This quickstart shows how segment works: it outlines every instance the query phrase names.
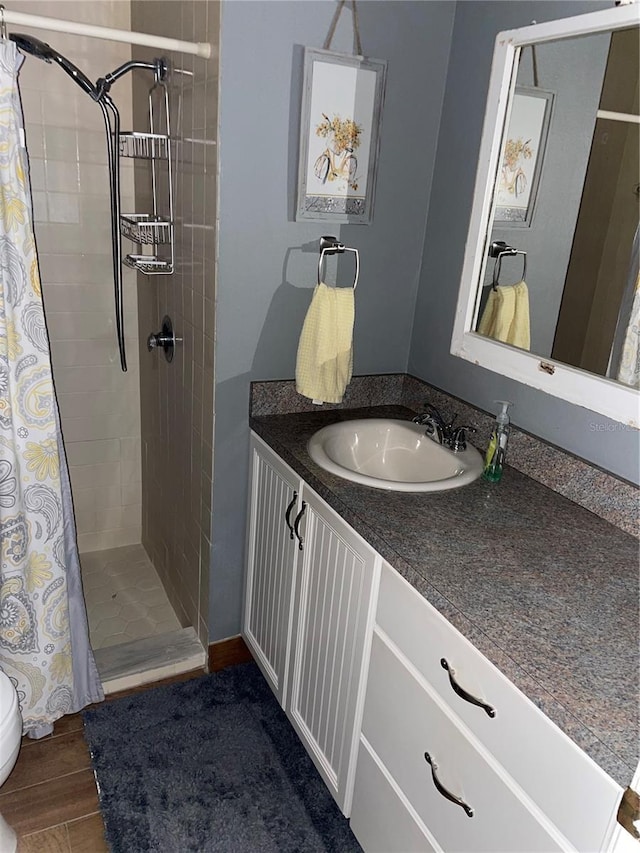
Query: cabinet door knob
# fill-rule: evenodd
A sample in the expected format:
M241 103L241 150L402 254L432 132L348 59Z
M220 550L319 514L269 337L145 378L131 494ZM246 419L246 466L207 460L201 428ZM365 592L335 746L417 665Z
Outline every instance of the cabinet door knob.
M460 798L450 793L440 782L436 774L438 767L436 763L432 759L429 753L425 751L424 757L428 764L430 765L433 781L436 788L441 795L450 801L459 806L464 810L468 817L474 817L474 810Z
M293 540L294 538L294 530L290 522L290 518L291 512L297 500L298 495L296 490L294 490L292 499L287 508L285 515L285 521L290 533L290 539Z
M302 504L301 509L297 516L294 522L294 530L295 534L298 539L299 543L299 550L303 550L303 539L300 535L299 530L299 526L303 516L306 510L307 504L303 500Z
M478 699L463 689L454 678L455 670L450 667L446 659L442 657L441 665L448 673L450 683L455 693L460 696L463 700L480 707L485 711L490 718L496 717L496 712L494 708L488 704Z

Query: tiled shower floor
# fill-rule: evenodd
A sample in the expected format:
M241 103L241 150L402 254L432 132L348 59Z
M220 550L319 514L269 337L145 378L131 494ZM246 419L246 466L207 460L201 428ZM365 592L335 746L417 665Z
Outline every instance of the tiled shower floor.
M170 604L159 578L142 545L127 546L81 554L82 579L87 610L91 643L94 650L177 631L181 626Z

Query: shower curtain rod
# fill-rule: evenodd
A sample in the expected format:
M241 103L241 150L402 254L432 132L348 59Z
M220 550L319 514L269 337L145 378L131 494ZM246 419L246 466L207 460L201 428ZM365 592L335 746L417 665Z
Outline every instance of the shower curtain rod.
M142 33L87 24L71 21L11 11L5 8L3 14L4 23L10 25L22 25L35 28L102 39L167 50L171 50L198 56L207 59L211 57L213 47L208 43L196 43Z

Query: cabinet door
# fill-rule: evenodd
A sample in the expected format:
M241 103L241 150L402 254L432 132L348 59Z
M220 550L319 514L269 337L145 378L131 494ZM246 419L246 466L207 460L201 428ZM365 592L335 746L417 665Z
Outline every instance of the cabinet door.
M252 438L251 454L252 472L247 571L243 628L243 635L254 656L280 703L284 705L288 664L288 645L294 573L298 540L293 537L292 527L298 511L300 484L294 473L260 442Z
M344 814L348 816L350 810L356 759L362 702L358 703L359 692L364 682L367 630L373 619L372 594L380 563L368 545L313 493L303 487L305 513L301 533L303 541L302 562L298 569L292 649L291 684L286 710L291 721Z

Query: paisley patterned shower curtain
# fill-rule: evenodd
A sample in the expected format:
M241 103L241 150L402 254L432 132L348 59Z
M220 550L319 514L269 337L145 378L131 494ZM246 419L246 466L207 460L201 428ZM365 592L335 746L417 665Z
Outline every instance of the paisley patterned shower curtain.
M33 228L22 115L16 75L23 60L13 42L0 40L0 666L17 687L25 732L36 738L49 733L55 720L104 697L90 646L81 584L70 487L55 398Z

